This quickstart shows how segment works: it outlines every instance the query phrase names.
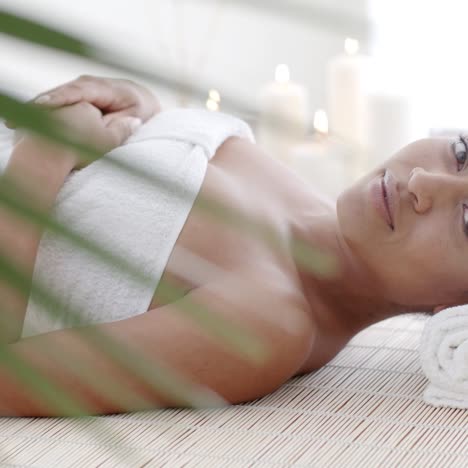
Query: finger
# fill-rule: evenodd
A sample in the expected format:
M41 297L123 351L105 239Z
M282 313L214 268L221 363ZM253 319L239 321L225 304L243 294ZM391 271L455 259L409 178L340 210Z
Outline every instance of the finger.
M126 141L141 125L142 123L141 119L133 117L122 117L124 118L116 119L112 120L107 127L110 132L111 144L115 147L120 145Z
M90 103L102 110L112 106L114 96L110 87L105 85L103 80L96 79L94 80L85 80L77 79L45 93L40 94L34 101L35 104L44 105L50 107L59 107L74 104L81 101L85 101Z
M49 100L49 96L52 95L62 88L68 87L72 85L74 85L77 80L72 80L43 92L39 93L36 97L27 102L31 103L44 104Z
M79 92L76 90L71 90L65 95L61 95L54 91L54 94L41 94L32 100L28 101L28 105L29 104L37 105L52 108L61 107L67 105L71 105L81 101ZM12 129L16 129L17 125L10 121L5 121L4 123L7 128Z
M105 126L109 126L110 125L112 121L128 117L136 117L134 107L131 107L124 110L119 111L106 114L103 117L103 121Z
M38 95L34 98L27 101L26 100L26 104L30 105L33 104L37 104L41 105L46 103L49 99L47 94L54 91L59 88L55 88L43 93L42 93ZM17 124L13 122L8 120L6 120L3 122L6 127L13 130L17 128Z
M35 104L44 106L49 107L59 107L76 104L84 99L84 93L82 89L78 86L74 85L68 85L53 91L40 95L32 102Z

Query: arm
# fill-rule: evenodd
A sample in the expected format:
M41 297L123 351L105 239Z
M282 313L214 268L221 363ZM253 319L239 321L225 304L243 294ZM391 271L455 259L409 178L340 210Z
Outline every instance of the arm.
M12 181L22 193L22 199L36 209L47 214L52 207L56 197L67 177L73 169L76 161L75 155L64 148L49 145L42 140L28 137L22 139L15 147L7 166L0 180ZM33 270L42 231L40 227L19 216L4 205L0 204L0 254L22 271L28 278L32 278ZM9 284L8 280L0 276L0 294L3 312L0 327L0 343L16 341L20 337L24 319L28 298Z
M0 181L11 182L18 187L18 192L13 195L40 212L47 214L54 204L56 197L72 169L85 167L90 162L82 161L78 153L27 134L20 141L14 149L6 169ZM77 140L85 141L91 146L96 148L103 154L118 146L132 134L132 120L128 118L116 119L106 126L99 110L88 103L81 103L52 111L53 115L62 123L66 131ZM38 248L43 229L21 217L0 202L0 253L31 281ZM2 303L2 312L0 316L0 343L7 343L15 341L20 338L29 296L16 290L5 278L0 275L0 296Z
M302 312L296 311L290 306L286 316L284 304L271 300L267 291L253 275L243 274L233 279L224 279L215 284L195 290L176 302L128 319L110 323L58 331L27 338L6 347L15 354L85 407L88 414L104 414L164 407L188 406L172 395L151 387L140 377L88 341L89 332L103 334L119 342L119 349L128 356L137 353L140 357L132 360L141 364L143 358L154 365L148 374L156 374L160 363L184 376L183 387L189 384L210 389L230 403L237 403L254 399L269 394L297 372L310 348L311 324ZM187 312L186 305L196 303L260 338L270 355L260 363L253 364L204 332L190 317L193 312ZM31 388L23 383L0 360L0 414L6 416L60 416L68 413L49 404Z

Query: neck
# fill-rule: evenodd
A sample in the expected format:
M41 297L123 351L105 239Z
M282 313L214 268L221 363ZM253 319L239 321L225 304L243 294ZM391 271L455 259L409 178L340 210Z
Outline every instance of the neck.
M329 331L335 334L345 337L354 335L363 329L382 320L407 312L403 306L391 303L383 299L382 289L377 280L375 273L357 257L341 236L336 216L336 210L332 209L318 214L314 213L301 217L301 221L294 226L294 237L315 248L320 248L334 255L337 260L338 270L332 277L320 277L315 273L297 264L297 269L302 283L304 294L310 305L310 310L319 329L323 332Z

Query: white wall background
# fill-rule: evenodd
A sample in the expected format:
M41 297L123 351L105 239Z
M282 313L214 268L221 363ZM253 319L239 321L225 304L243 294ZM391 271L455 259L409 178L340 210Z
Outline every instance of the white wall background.
M123 52L138 56L145 63L180 71L185 77L238 94L250 100L254 100L261 85L273 78L274 68L279 63L288 63L291 68L292 78L306 85L310 93L310 108L325 107L325 65L329 58L342 50L344 37L315 27L227 2L186 2L170 0L84 0L73 2L58 0L0 0L0 7L39 19L100 43L104 43ZM79 60L61 57L7 38L0 35L0 86L32 95L84 73L117 75L116 73ZM338 8L360 16L365 13L367 0L354 0L350 3L339 0L320 0L329 8ZM170 107L179 104L174 95L158 90L163 104Z
M410 95L415 107L415 114L421 131L433 127L449 127L468 128L468 62L467 58L468 2L464 0L370 0L371 13L378 25L373 51L382 66L381 86Z
M103 43L128 54L137 55L143 62L178 71L190 79L223 89L254 100L260 86L271 79L277 63L285 62L290 65L293 79L304 83L309 89L311 110L325 106L325 78L324 67L329 58L341 51L344 37L315 27L227 2L166 0L82 0L75 2L55 0L0 0L0 7L43 20L96 42ZM382 70L379 87L411 96L420 133L431 127L468 127L468 107L465 102L468 79L468 61L466 57L468 2L464 0L369 0L372 17L377 24L372 51ZM0 35L0 86L31 95L85 73L120 75L114 71L107 70L85 62L46 52ZM365 15L367 0L319 0L329 8L344 9L356 15ZM178 105L174 95L158 89L164 106Z

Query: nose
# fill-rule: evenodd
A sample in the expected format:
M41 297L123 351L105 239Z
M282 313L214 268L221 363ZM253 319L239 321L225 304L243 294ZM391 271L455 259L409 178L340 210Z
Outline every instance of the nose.
M453 174L449 174L442 172L435 172L427 171L420 167L416 167L411 171L408 183L408 192L412 195L414 208L417 213L423 214L430 210L436 202L441 203L461 197L461 196L468 197L468 182L464 177L463 179Z

